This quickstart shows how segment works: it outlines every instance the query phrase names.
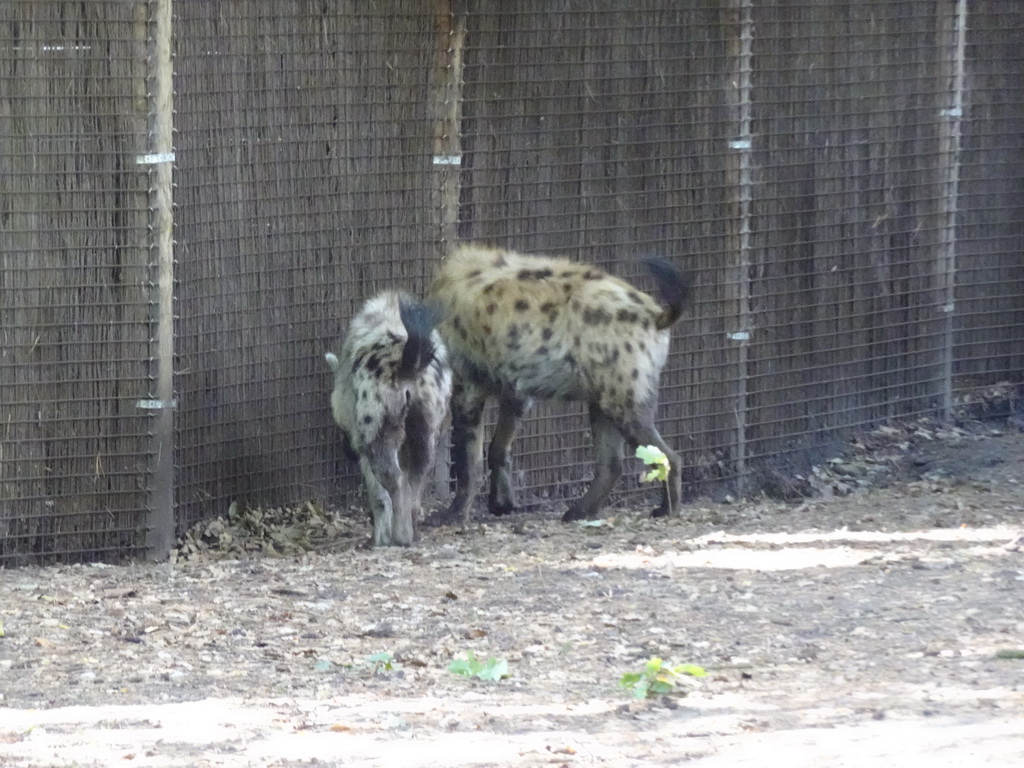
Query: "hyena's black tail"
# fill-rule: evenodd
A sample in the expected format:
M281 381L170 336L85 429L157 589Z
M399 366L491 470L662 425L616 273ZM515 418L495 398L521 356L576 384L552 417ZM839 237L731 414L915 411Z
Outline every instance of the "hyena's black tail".
M399 302L400 317L408 335L397 372L398 379L403 380L415 377L433 362L436 352L435 345L431 336L437 321L436 312L420 303L406 299Z
M670 326L678 320L689 299L690 285L688 277L682 273L676 265L667 260L659 258L648 258L644 260L654 277L661 295L667 306L660 316L656 320L656 329L661 330Z

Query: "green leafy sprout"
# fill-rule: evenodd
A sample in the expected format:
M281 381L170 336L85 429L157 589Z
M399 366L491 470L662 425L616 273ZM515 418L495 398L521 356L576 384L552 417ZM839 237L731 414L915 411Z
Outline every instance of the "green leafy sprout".
M1024 649L1010 648L1005 649L1000 649L996 651L995 658L1000 659L1014 659L1019 660L1024 659Z
M635 699L645 699L652 696L667 695L677 692L677 687L684 677L702 678L706 676L706 671L700 666L689 664L668 665L661 658L651 657L644 665L643 669L639 672L630 672L623 674L619 681L620 686L630 691Z
M382 676L402 669L402 665L393 659L392 653L381 652L365 657L362 661L336 664L329 659L323 658L316 661L313 668L319 672L328 672L337 667L371 676Z
M667 482L670 469L668 458L660 449L653 445L637 446L635 456L651 468L646 474L642 475L641 480L644 482L649 482L656 481Z
M401 665L394 661L392 654L385 652L381 652L367 656L366 662L372 666L370 674L373 675L389 673L401 668Z
M465 659L453 659L448 668L449 672L467 677L474 677L484 681L497 681L510 676L507 660L492 657L484 661L476 658L472 651L468 651Z

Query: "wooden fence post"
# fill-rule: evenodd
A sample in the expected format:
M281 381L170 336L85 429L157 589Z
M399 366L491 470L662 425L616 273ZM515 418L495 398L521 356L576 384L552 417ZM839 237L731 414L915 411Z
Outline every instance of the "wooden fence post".
M462 156L461 137L463 50L467 21L459 0L439 0L436 12L436 61L434 137L432 164L436 172L437 207L440 219L440 239L443 252L454 243L458 235L459 204Z
M458 238L461 184L462 153L461 136L463 66L463 49L467 26L467 15L461 0L438 0L435 12L436 51L434 71L434 131L433 154L431 160L434 171L436 209L440 227L438 249L442 259ZM449 449L450 430L444 430L444 436L438 447L435 469L435 494L447 499L450 476ZM429 264L427 269L428 281L436 264Z
M152 359L156 372L150 399L140 402L140 407L152 410L152 446L146 543L147 555L151 560L162 560L168 557L175 533L173 435L174 385L173 375L174 347L173 283L174 279L172 175L174 159L173 146L173 75L171 54L172 0L150 0L147 51L147 92L149 107L148 153L137 158L137 164L147 168L149 174L150 244L154 277Z
M748 391L749 346L752 333L750 310L751 159L752 151L751 120L751 84L753 28L752 13L752 0L730 0L726 10L726 46L730 56L731 77L727 83L727 101L732 119L733 133L729 145L727 183L734 196L729 219L728 250L734 262L726 286L730 319L726 336L732 345L731 351L734 388L733 406L735 421L733 465L736 473L736 494L745 495L748 481L747 417L749 404Z
M965 51L967 0L938 0L937 15L939 56L944 65L944 88L947 101L939 116L939 147L943 178L940 184L939 211L942 223L937 263L940 303L939 310L943 313L940 375L942 390L942 412L945 419L951 419L953 402L954 319L955 303L956 255L957 244L956 233L960 168L961 132L965 70Z

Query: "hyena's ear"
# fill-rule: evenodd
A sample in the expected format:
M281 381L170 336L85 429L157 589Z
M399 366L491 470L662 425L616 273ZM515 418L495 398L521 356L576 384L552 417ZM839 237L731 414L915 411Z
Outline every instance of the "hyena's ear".
M336 373L340 365L340 361L336 355L330 352L325 354L325 359L329 366L332 372Z

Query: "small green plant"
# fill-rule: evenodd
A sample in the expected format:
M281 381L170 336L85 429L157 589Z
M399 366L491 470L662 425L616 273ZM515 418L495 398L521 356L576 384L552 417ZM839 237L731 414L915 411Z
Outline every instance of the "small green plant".
M394 660L392 654L385 652L381 652L366 657L361 661L345 663L337 663L325 658L317 660L314 665L314 670L320 672L327 672L339 668L370 676L382 676L402 669L402 665Z
M667 665L661 658L652 657L645 664L642 671L625 673L620 679L619 683L624 688L632 692L633 698L644 699L652 696L667 695L676 692L678 683L686 676L697 678L706 677L706 671L701 667L689 664Z
M381 652L366 657L366 663L372 665L370 675L385 674L400 669L401 665L394 661L393 656L387 652Z
M667 482L670 469L668 458L660 449L653 445L637 446L635 456L651 468L647 473L641 476L642 482L649 482L656 481Z
M1024 659L1024 649L1019 649L1015 648L1011 649L1000 649L996 651L995 658L1000 659L1010 659L1019 660Z
M468 651L465 659L453 659L448 668L449 672L467 677L474 677L484 681L496 681L509 677L507 660L492 657L484 661L477 659L472 651Z

